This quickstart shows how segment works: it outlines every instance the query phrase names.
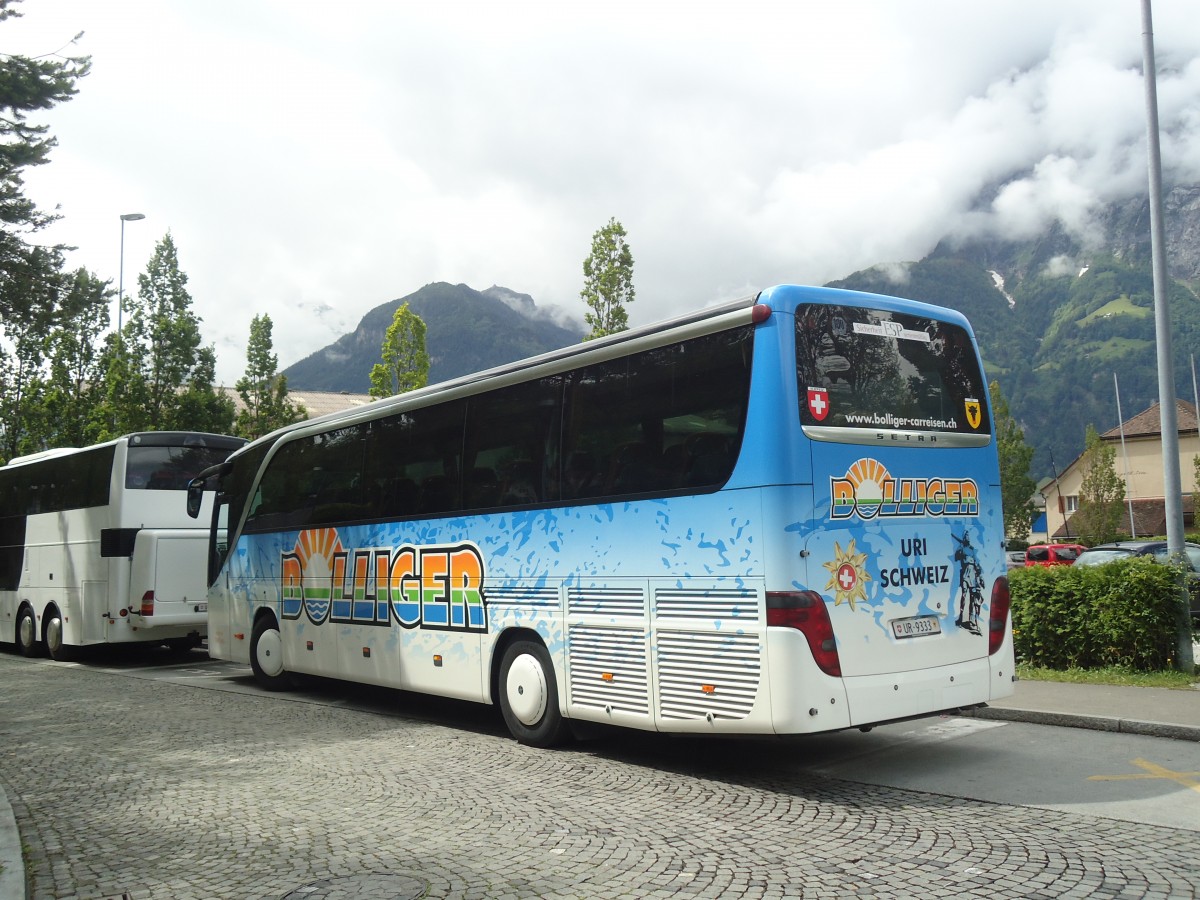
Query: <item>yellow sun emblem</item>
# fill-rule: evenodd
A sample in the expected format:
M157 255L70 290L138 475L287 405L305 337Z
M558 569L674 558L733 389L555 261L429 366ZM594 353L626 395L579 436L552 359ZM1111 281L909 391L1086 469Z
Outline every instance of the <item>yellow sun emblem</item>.
M872 579L865 569L864 564L867 557L867 553L856 553L855 539L852 538L845 553L837 541L834 546L835 559L822 565L831 573L831 578L825 586L825 590L833 590L835 594L835 606L846 600L854 610L856 600L866 600L865 583Z

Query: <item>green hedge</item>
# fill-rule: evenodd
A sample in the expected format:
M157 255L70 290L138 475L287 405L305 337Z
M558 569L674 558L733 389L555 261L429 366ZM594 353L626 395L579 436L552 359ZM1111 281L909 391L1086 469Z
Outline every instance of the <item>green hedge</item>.
M1018 568L1009 571L1015 651L1019 662L1052 669L1124 667L1142 672L1170 669L1177 644L1177 613L1181 600L1173 568L1143 557L1090 567L1063 566Z

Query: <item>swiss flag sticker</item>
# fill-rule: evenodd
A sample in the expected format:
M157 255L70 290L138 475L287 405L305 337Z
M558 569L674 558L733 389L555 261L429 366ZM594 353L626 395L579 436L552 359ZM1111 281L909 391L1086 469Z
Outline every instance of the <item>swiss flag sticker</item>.
M824 421L828 414L829 410L829 399L827 390L823 388L808 387L807 392L807 402L808 408L814 419L819 422Z

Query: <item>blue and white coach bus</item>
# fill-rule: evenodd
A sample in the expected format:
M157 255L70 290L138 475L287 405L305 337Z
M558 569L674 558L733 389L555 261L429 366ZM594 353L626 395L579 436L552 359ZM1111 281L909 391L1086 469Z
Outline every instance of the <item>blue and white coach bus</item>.
M553 745L571 720L670 732L796 734L859 727L976 706L1011 693L1014 670L997 457L980 358L968 322L954 311L888 296L780 285L746 300L601 339L282 429L243 448L193 481L193 494L216 484L209 568L209 654L248 664L266 687L286 687L290 673L308 673L500 705L507 727L524 744Z

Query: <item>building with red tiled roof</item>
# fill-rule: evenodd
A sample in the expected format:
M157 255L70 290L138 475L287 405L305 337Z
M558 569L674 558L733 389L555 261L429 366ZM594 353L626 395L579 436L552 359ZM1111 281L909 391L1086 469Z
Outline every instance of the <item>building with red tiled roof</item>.
M1125 513L1122 527L1127 535L1135 537L1160 536L1166 534L1166 516L1163 492L1163 453L1159 403L1155 404L1099 437L1114 446L1116 472L1126 483ZM1076 536L1069 521L1078 508L1079 494L1084 475L1081 455L1041 489L1046 501L1046 530L1048 539L1060 540ZM1193 524L1193 492L1196 488L1195 459L1200 453L1200 436L1196 406L1183 400L1176 400L1179 450L1180 479L1185 527Z

